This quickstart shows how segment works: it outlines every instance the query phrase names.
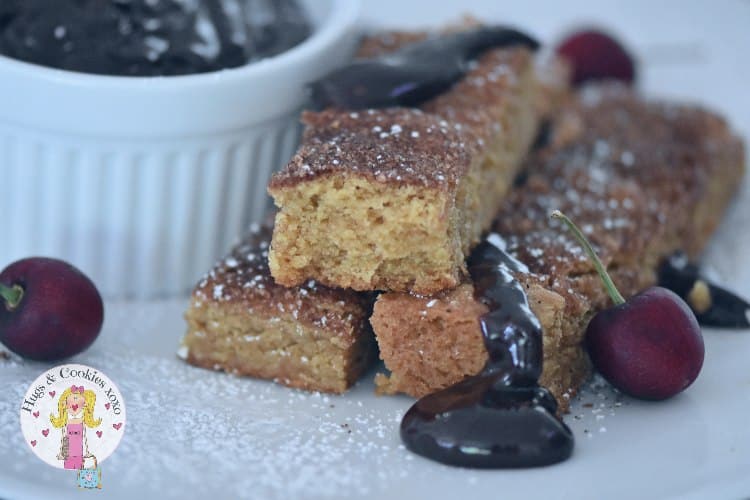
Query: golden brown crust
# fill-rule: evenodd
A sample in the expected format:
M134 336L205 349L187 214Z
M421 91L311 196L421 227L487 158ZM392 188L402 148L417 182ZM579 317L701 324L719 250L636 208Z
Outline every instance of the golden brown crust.
M629 90L616 85L587 88L563 109L548 148L532 155L526 163L528 178L525 185L511 192L498 215L495 229L503 235L509 252L527 265L531 271L516 276L526 288L531 309L539 317L544 333L544 371L542 380L560 400L563 410L568 403L565 394L576 389L590 369L581 345L586 325L593 314L611 302L579 244L559 224L553 228L548 215L552 209L562 209L578 222L596 245L615 282L626 297L656 283L655 268L660 259L680 247L695 255L702 249L737 187L744 168L744 152L741 142L731 134L724 120L701 109L646 102ZM466 283L459 288L430 297L391 293L379 296L371 319L390 378L380 374L376 380L381 392L400 392L420 396L447 386L479 371L487 360L477 319L487 309L474 298L472 283Z
M283 170L272 177L269 188L272 193L278 189L327 175L360 176L372 182L388 183L398 186L408 184L444 188L455 187L461 177L465 175L478 146L475 138L456 122L449 123L438 115L425 113L418 109L390 108L385 109L358 111L346 111L328 110L316 113L308 112L303 114L302 121L306 126L302 144L291 161Z
M432 293L458 284L465 269L464 258L489 226L502 197L512 182L522 157L533 140L539 118L537 100L542 91L537 84L532 56L525 47L488 51L471 71L449 91L424 105L422 109L384 109L353 112L334 110L304 114L308 127L299 151L288 165L273 177L268 189L280 210L277 216L270 256L271 271L277 282L291 287L311 277L326 285L359 290L410 290L420 293Z
M330 109L320 112L305 112L302 121L306 126L301 146L289 164L273 176L269 185L270 191L325 175L363 176L373 181L431 186L448 184L455 185L460 177L465 175L472 158L478 154L484 144L503 131L511 130L513 125L507 122L515 116L508 111L507 101L516 97L512 90L521 74L531 64L532 54L525 48L493 50L482 56L474 68L448 91L417 108L393 108L352 111Z
M460 124L463 129L469 129L478 138L481 147L499 134L507 133L513 129L513 124L508 121L513 115L507 111L520 103L514 102L514 90L526 67L534 73L534 85L537 85L533 54L525 48L509 48L489 51L481 56L472 69L448 91L425 103L421 108L426 112L436 114L450 123ZM534 94L534 100L538 99L538 93Z
M274 282L268 269L267 254L271 230L257 226L220 262L196 285L186 317L188 330L182 342L183 357L192 365L273 380L292 387L329 392L342 392L352 385L375 358L376 348L368 319L374 297L370 294L327 288L310 280L300 287L286 288Z
M617 266L632 266L646 258L663 256L665 252L680 247L694 257L698 255L723 214L744 168L744 152L742 142L732 134L722 118L701 108L644 100L626 86L612 84L586 87L562 112L554 129L551 147L529 159L526 165L528 180L525 188L510 192L493 229L506 236L509 245L535 273L548 276L578 274L593 271L593 267L569 232L562 230L560 223L549 219L550 210L560 209L573 218L591 240L605 263ZM655 263L647 259L645 267L653 267Z
M324 327L339 335L348 336L352 324L366 320L374 297L370 294L326 287L310 279L298 287L286 287L276 284L270 273L268 265L268 251L271 235L270 229L265 226L254 226L226 257L216 264L199 282L193 292L193 299L199 304L206 302L238 304L250 313L259 313L271 316L283 314L291 315L297 320L311 326Z
M266 316L258 313L250 314L238 303L193 303L186 314L189 329L183 340L180 353L188 363L207 369L221 370L231 374L272 380L283 385L313 391L343 393L354 384L375 359L377 350L372 336L366 325L352 325L348 335L334 335L323 327L316 327L304 324L287 315Z

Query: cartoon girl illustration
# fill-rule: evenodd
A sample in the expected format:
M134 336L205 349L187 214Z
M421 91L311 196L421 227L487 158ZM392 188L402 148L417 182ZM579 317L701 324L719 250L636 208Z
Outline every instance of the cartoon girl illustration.
M62 428L61 447L57 456L58 460L64 460L64 469L78 469L82 467L84 458L91 456L86 437L86 427L95 428L101 424L101 418L94 419L94 411L96 396L93 390L84 390L83 386L74 386L63 391L59 398L58 405L58 416L50 415L50 421L55 428Z

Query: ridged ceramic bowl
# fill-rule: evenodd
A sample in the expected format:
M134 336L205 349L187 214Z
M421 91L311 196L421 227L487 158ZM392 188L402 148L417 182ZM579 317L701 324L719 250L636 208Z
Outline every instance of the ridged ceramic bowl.
M249 223L260 221L269 203L265 189L270 174L291 156L298 140L298 112L305 99L304 86L348 59L354 51L359 2L352 0L310 0L303 2L316 28L310 38L286 53L238 68L213 73L170 77L113 77L70 72L28 64L0 56L0 208L3 224L0 248L0 268L21 257L40 255L66 259L89 275L107 298L149 298L187 294L199 277L227 250Z

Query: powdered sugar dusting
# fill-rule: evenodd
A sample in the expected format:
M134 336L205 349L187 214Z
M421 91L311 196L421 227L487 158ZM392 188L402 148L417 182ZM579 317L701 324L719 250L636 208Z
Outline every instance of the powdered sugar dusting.
M566 418L566 422L576 434L583 434L587 439L592 439L598 434L607 433L607 426L611 422L615 423L619 409L629 404L628 399L606 382L600 375L596 374L588 384L584 385L574 399L575 404L571 405L571 414Z
M254 226L246 233L225 258L219 261L199 282L193 292L191 308L207 307L212 304L230 302L240 304L248 310L248 316L258 313L278 315L290 315L296 320L329 328L331 335L352 330L359 331L363 323L367 321L366 314L372 300L369 294L330 288L320 285L314 280L309 280L299 286L287 288L275 283L268 265L268 250L271 237L271 228L266 226ZM202 332L192 332L196 336Z
M353 175L367 177L381 183L391 182L425 186L452 186L462 177L487 141L496 141L503 131L501 123L515 116L525 77L534 70L530 55L522 49L488 51L453 88L424 104L421 109L411 108L370 109L359 113L333 110L303 113L303 122L307 125L300 149L290 163L271 178L270 191L322 175Z
M477 139L471 131L463 130L462 124L454 121L450 123L438 115L411 108L392 108L388 109L372 109L356 114L335 110L328 110L317 113L308 112L303 115L303 120L307 126L302 145L289 164L272 178L270 189L322 175L335 174L350 174L368 177L382 183L393 182L421 185L455 183L467 170L477 147Z
M715 175L727 175L725 166L712 150L712 136L719 137L729 155L739 156L739 148L720 119L701 109L649 101L621 84L589 85L579 93L577 101L569 104L561 111L548 145L527 159L524 186L511 192L506 199L494 229L505 237L508 251L528 265L531 271L543 276L578 276L594 271L591 263L571 234L548 216L552 210L559 209L573 219L590 239L605 265L617 265L635 256L644 256L671 249L659 249L654 242L676 241L676 235L690 229L689 215L695 210L695 200L703 196L704 179ZM690 238L683 245L694 245Z
M382 497L399 484L417 485L447 474L455 488L463 490L493 477L462 469L447 468L412 455L402 445L397 434L401 417L412 401L407 398L374 396L372 383L367 380L342 397L291 390L266 382L215 373L186 365L171 354L181 323L178 319L184 305L182 300L148 304L108 304L108 324L102 337L92 350L75 360L100 368L117 383L128 404L129 429L117 451L102 464L106 489L113 492L158 491L164 499L207 496L215 498L323 498ZM6 387L0 405L0 452L12 469L5 471L21 481L54 488L71 487L72 472L43 467L27 449L19 432L18 407L26 384L45 368L39 364L12 360L0 360L0 382ZM600 378L576 395L571 414L565 419L578 436L602 437L601 427L617 433L617 411L628 403ZM585 448L587 438L577 444Z
M182 329L163 332L164 313L173 318L169 324L181 327L180 316L185 302L179 301L149 306L129 305L108 308L109 327L93 349L76 360L101 369L117 383L128 405L129 428L118 450L103 465L106 488L114 491L134 485L158 492L165 498L181 498L187 490L191 497L209 496L217 498L295 498L348 497L377 493L372 486L409 477L411 461L397 460L406 453L398 437L398 424L408 401L388 397L381 406L363 405L363 398L372 398L371 383L342 397L287 389L268 382L231 376L191 367L170 354ZM15 473L34 482L62 482L70 488L71 477L45 470L27 450L19 431L18 408L26 385L45 368L41 364L24 362L14 357L9 360L0 359L0 380L7 388L0 399L0 431L5 438L0 443L0 452L11 463L18 464ZM147 346L155 352L134 350L132 335L142 338L136 345ZM367 479L373 474L379 475L379 483Z
M608 461L631 445L659 456L641 455L650 471L669 453L675 441L658 441L662 433L641 422L665 421L679 426L706 419L681 419L685 414L710 415L725 424L724 417L740 414L738 407L713 413L710 406L716 387L705 382L690 389L688 395L663 403L634 402L612 391L600 378L572 398L571 414L564 416L577 438L575 458L562 467L520 471L476 471L447 467L416 457L403 448L397 435L401 417L413 400L405 397L376 397L370 375L345 396L331 396L291 390L266 382L220 374L188 366L173 354L184 325L181 317L186 305L184 300L162 302L106 304L107 316L104 331L90 351L72 360L99 368L119 386L128 406L128 429L120 447L102 466L107 499L152 498L155 491L163 499L192 498L382 498L399 491L410 492L431 485L426 492L442 492L448 498L502 490L516 493L514 486L529 480L541 485L569 480L572 488L579 481L591 480L592 460ZM38 488L51 498L78 498L74 473L44 466L28 451L19 431L18 408L26 386L49 365L0 358L0 437L0 462L0 491L7 491L9 483ZM716 380L727 359L721 356L720 362L708 363L702 380ZM728 339L714 333L705 337L714 350ZM734 344L725 353L736 352L734 366L739 366L744 345ZM684 468L680 468L675 480L683 480ZM739 343L745 337L733 336Z

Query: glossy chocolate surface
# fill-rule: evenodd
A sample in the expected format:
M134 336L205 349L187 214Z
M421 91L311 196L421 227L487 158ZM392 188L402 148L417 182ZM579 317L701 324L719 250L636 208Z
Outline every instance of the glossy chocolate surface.
M504 243L496 235L492 235L473 252L469 262L469 270L474 281L476 297L489 307L490 311L479 319L489 359L481 373L417 401L404 416L401 426L401 437L408 449L427 458L450 465L479 468L512 468L541 466L561 462L572 454L574 443L572 432L556 415L557 403L552 395L537 383L542 371L542 331L538 320L530 310L524 290L512 273L525 271L525 266L504 251Z
M457 33L429 38L423 41L408 45L392 53L380 57L355 61L351 64L335 71L310 85L311 95L314 106L319 109L330 107L356 110L356 109L398 106L414 107L444 92L463 76L469 68L469 63L483 52L492 48L515 46L524 46L535 51L539 45L537 41L522 32L502 26L487 26Z
M0 53L16 59L45 66L87 73L127 76L181 75L207 72L236 67L286 51L306 39L311 34L311 26L305 13L295 0L1 0L0 5Z

